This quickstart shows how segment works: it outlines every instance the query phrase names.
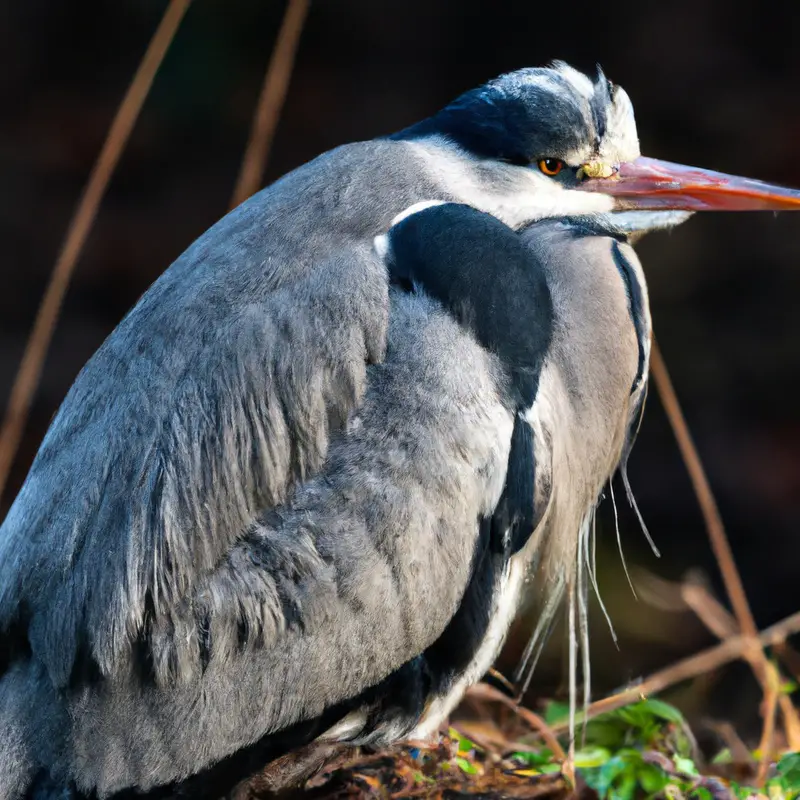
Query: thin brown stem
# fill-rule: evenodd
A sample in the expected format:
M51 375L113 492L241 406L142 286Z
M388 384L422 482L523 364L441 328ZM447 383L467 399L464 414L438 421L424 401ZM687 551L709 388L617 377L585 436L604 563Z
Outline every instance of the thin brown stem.
M689 430L657 341L653 337L650 365L652 375L694 488L705 522L713 550L717 559L729 598L742 633L756 638L758 631L724 528L719 510L697 450Z
M705 586L692 583L687 583L682 586L681 591L682 598L711 633L721 640L736 635L739 631L736 620L708 590Z
M764 707L762 713L764 721L759 747L761 756L756 778L756 786L760 788L765 784L771 760L774 743L775 721L780 693L780 679L773 665L769 663L768 667L767 684L764 696Z
M800 681L800 653L786 642L773 648L774 652L783 663L786 668L796 681Z
M510 695L513 696L517 690L513 683L506 678L500 671L493 667L490 667L487 674L492 677L500 683L508 690Z
M706 721L705 725L719 736L730 752L733 764L746 764L750 765L754 764L754 759L749 749L740 737L734 726L729 722L725 721L717 722Z
M794 706L790 697L782 693L779 698L778 703L784 722L784 728L790 750L794 752L800 752L800 720L798 720L797 710Z
M736 620L713 596L704 586L689 583L683 585L682 594L684 599L710 631L723 641L736 633ZM800 748L800 722L797 712L788 696L779 691L775 704L780 708L788 741L792 750ZM748 662L758 681L762 667L763 651L759 648L749 648L743 656ZM796 653L786 642L780 642L773 645L773 652L778 653ZM783 682L783 678L773 665L768 664L767 675L773 677L779 687ZM765 731L768 722L765 718ZM774 720L768 723L774 726Z
M470 729L467 724L461 722L459 723L450 723L450 726L461 736L469 740L475 744L487 754L496 758L500 758L500 753L495 744L486 737L479 733Z
M750 664L767 697L769 689L770 665L761 647L757 646L757 628L724 527L719 510L697 450L690 433L657 341L653 337L650 368L664 408L670 422L704 517L708 534L740 631L750 641L742 654ZM791 702L787 699L781 703L787 734L790 738L800 732L800 720Z
M116 114L74 214L42 300L14 382L0 432L0 497L3 492L28 418L33 398L39 383L42 369L68 285L102 200L160 65L192 0L171 0L150 42Z
M567 759L567 755L556 737L552 728L536 713L520 705L514 700L488 684L481 683L469 688L469 695L478 699L491 700L502 704L510 709L529 725L534 730L541 735L544 742L558 760L564 763Z
M231 208L235 208L259 189L268 156L287 93L301 34L310 4L309 0L289 0L277 41L270 60L252 123L249 138L231 201Z
M638 701L644 696L656 694L673 685L713 670L739 658L745 658L748 650L753 646L752 637L738 635L729 638L723 642L689 657L653 674L642 682L619 693L592 703L589 707L585 719L615 710ZM771 646L784 641L789 636L800 631L800 611L764 630L757 638L757 642L763 647ZM552 731L559 733L567 729L567 722L551 726Z

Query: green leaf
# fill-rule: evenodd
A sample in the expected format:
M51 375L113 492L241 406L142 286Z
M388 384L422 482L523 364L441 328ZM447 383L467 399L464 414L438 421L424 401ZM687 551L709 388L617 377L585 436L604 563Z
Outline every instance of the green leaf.
M647 699L641 702L652 715L661 719L678 724L684 724L684 717L678 709L662 701L655 699Z
M617 719L608 719L601 717L589 722L586 732L586 741L592 745L607 748L611 750L615 750L624 744L627 724Z
M621 780L616 785L613 796L613 800L634 800L638 785L637 774L633 772L626 772L622 776Z
M479 770L477 766L461 756L457 756L454 760L458 767L464 772L468 774L473 775L478 774Z
M724 748L712 759L711 764L718 765L733 764L733 757L731 752L729 748Z
M610 757L599 768L594 765L581 767L576 753L576 764L581 770L581 774L587 785L594 790L602 800L633 800L640 797L665 797L664 791L671 783L675 783L673 778L656 765L645 762L640 751L632 748L623 748ZM597 757L602 757L602 749L598 749ZM682 796L679 792L675 797ZM585 753L591 752L586 749Z
M577 751L574 756L574 762L576 767L580 769L599 767L606 763L611 756L610 750L602 747L587 747Z
M662 790L660 797L662 797L666 800L684 800L685 796L683 789L683 787L673 782L669 782Z
M661 727L661 723L665 721L680 725L685 721L679 711L663 701L651 699L646 699L620 709L614 713L632 727L644 731L653 732Z
M482 749L466 737L461 734L453 727L449 727L448 731L448 735L450 738L458 743L458 753L468 753L476 749Z
M569 704L551 701L546 704L544 715L544 719L549 725L553 725L564 720L568 719L570 710Z
M480 748L467 738L463 736L459 736L458 741L458 753L469 753Z
M630 773L635 761L630 755L630 751L622 750L606 762L600 770L598 775L596 784L590 787L597 791L601 798L607 798L612 797L616 800L625 800L618 795L619 779L624 778L626 773ZM633 751L638 757L641 762L641 755ZM614 794L609 794L613 786Z
M655 765L645 763L639 769L637 773L638 781L642 789L649 794L655 794L662 791L670 782L672 778Z
M680 773L692 777L700 777L699 773L692 759L676 756L673 759L676 769Z
M589 788L594 790L601 799L605 797L605 793L608 787L606 779L600 768L589 769L581 770L581 775Z
M514 759L530 766L537 767L552 763L553 759L553 753L548 749L544 748L537 752L514 752L511 757Z
M558 763L549 763L538 766L539 771L544 774L556 773L561 771L561 765Z
M629 725L636 728L641 728L646 725L651 721L652 717L648 712L644 704L647 701L640 701L620 709L615 713L618 717Z
M787 789L797 790L800 789L800 753L795 752L783 756L777 763L777 769Z

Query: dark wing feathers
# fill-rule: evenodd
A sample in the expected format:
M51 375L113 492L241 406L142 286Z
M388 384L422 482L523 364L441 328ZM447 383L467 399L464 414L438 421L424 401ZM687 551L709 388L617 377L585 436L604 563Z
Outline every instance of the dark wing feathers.
M168 271L86 365L54 421L27 480L5 522L0 540L0 629L8 628L22 608L28 619L31 646L57 686L67 685L79 653L91 657L104 675L114 672L130 657L132 644L149 625L156 643L182 634L170 628L173 612L253 522L257 513L285 500L293 484L312 476L324 459L331 434L340 427L363 393L368 361L382 358L388 320L388 289L383 268L366 248L329 258L318 269L238 307L225 316L193 326L211 300L196 286L193 297L176 304L170 284L181 271ZM159 682L194 676L199 665L196 652L173 659L154 658ZM204 341L190 339L202 329Z

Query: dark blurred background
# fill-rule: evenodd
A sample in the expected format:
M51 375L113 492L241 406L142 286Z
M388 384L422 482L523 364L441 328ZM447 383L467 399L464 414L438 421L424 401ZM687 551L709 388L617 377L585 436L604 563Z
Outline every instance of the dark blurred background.
M800 3L702 2L564 2L557 5L513 0L314 0L301 43L294 74L266 176L266 183L337 144L391 132L430 114L457 94L501 72L560 58L589 71L599 62L612 80L623 85L634 101L643 153L800 187ZM701 215L671 234L654 234L639 247L648 277L655 328L717 496L758 622L762 627L800 608L798 524L800 520L800 419L796 409L800 362L800 215ZM53 413L79 369L143 291L196 237L225 213L247 136L249 122L284 8L283 2L195 0L159 74L106 198L70 288L19 456L0 513L17 491ZM126 86L166 5L165 0L26 0L0 9L0 239L3 249L0 301L0 394L5 401L48 276L79 194ZM679 580L688 568L700 568L719 592L719 580L695 499L654 391L629 471L644 515L664 557L652 557L625 502L620 502L622 538L630 561L669 580ZM698 622L669 599L671 590L634 570L645 591L635 604L620 568L608 502L600 513L603 536L601 583L622 638L618 653L599 618L594 626L596 690L612 688L713 641ZM745 670L731 668L705 712L722 713L737 699L744 715L755 712L755 690ZM559 645L541 679L557 685Z

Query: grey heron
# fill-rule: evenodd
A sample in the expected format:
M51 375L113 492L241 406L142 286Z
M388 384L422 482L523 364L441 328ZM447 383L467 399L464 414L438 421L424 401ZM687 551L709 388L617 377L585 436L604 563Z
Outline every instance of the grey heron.
M248 765L317 739L378 744L431 732L497 655L532 568L538 589L553 599L583 579L586 524L603 485L628 452L645 389L650 327L645 281L627 237L681 222L698 209L800 208L800 194L752 181L641 159L631 103L621 88L560 64L510 73L462 96L429 119L390 137L339 147L289 174L240 206L205 233L155 282L84 367L55 417L0 533L0 798L128 791L216 791Z

